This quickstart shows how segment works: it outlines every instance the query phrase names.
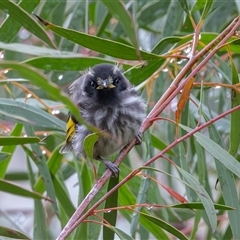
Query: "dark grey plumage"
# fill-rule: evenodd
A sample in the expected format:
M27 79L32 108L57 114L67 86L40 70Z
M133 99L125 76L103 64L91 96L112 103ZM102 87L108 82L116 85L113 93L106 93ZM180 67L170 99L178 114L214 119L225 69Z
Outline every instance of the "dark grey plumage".
M79 107L82 117L90 124L110 134L111 138L100 136L94 146L93 153L93 158L102 161L112 171L114 175L118 175L118 167L109 161L105 160L105 158L111 155L125 146L138 136L140 126L146 115L146 106L144 101L137 93L137 92L127 79L121 73L117 66L109 64L99 64L90 69L72 84L69 88L73 102ZM91 133L84 125L76 124L75 133L71 140L62 147L66 150L72 149L77 156L82 155L86 158L83 146L83 142L86 136Z

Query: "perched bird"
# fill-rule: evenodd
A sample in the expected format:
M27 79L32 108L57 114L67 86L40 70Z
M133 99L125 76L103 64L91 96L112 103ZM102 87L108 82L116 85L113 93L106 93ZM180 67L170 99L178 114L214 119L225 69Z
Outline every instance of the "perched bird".
M138 130L146 115L146 105L144 101L137 93L137 92L127 79L122 74L117 66L110 64L98 64L88 70L79 78L72 83L69 88L72 100L79 109L82 117L86 122L102 131L106 133L106 135L101 135L96 142L93 148L93 158L102 162L112 171L113 176L118 176L119 169L113 162L104 159L119 150L129 143L136 137L139 143L141 143L141 135ZM60 150L60 153L65 153L72 150L76 155L86 157L83 146L83 141L91 132L87 127L77 122L73 115L69 114L66 129L67 134L65 143Z

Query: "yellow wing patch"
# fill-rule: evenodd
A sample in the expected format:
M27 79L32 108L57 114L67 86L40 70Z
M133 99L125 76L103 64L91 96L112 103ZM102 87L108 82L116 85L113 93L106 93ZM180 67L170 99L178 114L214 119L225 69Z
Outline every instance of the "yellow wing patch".
M66 134L67 132L66 140L67 142L71 141L71 140L75 133L76 128L76 124L72 118L70 114L66 125Z
M75 133L76 127L77 122L73 116L69 113L69 114L66 126L66 139L65 143L61 148L59 152L62 154L64 153L68 153L72 149L72 145L71 141Z

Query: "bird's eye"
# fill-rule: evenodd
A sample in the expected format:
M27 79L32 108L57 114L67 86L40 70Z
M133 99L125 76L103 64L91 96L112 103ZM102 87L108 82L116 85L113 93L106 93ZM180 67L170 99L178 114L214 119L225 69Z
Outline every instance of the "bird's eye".
M119 79L117 77L114 82L116 86L117 85L119 84Z
M91 82L91 86L94 90L96 88L96 84L92 81Z

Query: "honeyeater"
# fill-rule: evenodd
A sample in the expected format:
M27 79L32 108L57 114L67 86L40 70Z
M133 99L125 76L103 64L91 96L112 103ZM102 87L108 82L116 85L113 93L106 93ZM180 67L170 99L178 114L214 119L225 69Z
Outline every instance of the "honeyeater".
M74 102L79 109L80 114L87 123L106 133L105 135L101 135L93 146L93 158L102 162L112 171L113 176L118 176L119 168L115 164L105 159L129 143L136 137L139 143L141 143L141 135L138 130L146 115L146 104L142 97L140 97L135 89L130 83L128 79L122 74L118 66L110 64L99 64L86 70L84 74L70 85L69 89L72 101ZM79 123L73 115L70 112L69 114L66 126L66 141L60 150L61 153L72 151L78 156L82 156L86 158L83 145L84 140L88 135L92 133L86 126Z

